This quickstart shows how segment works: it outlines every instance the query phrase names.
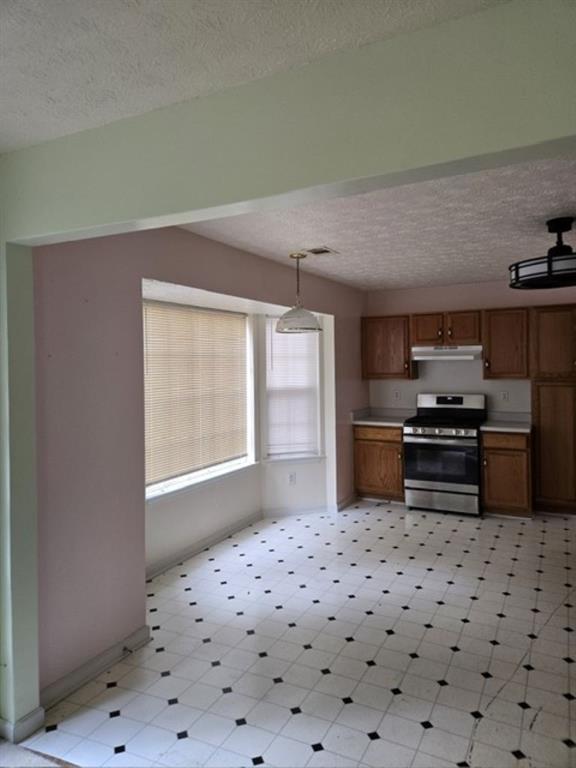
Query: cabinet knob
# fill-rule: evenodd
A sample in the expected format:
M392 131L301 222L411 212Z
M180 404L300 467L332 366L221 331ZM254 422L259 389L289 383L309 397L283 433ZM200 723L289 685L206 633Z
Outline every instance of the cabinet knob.
M488 463L486 459L484 459L483 462L483 466L486 467L488 466Z
M438 337L441 337L443 333L442 328L439 328L437 332Z
M490 366L490 364L488 360L485 360L484 362L484 366L485 368L489 368Z
M400 453L397 454L399 460L403 459L402 458L402 454Z
M452 337L453 333L452 328L449 328L448 331L448 336L451 337Z
M407 370L409 366L408 362L404 362L404 369Z

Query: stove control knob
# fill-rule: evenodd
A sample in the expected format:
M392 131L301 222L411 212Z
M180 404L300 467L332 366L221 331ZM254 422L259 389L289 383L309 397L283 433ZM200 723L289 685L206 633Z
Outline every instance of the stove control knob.
M462 436L466 434L466 430L458 429L457 430L456 428L455 433L458 436Z
M443 434L443 430L439 428L438 427L435 431L435 432L437 435L441 435Z

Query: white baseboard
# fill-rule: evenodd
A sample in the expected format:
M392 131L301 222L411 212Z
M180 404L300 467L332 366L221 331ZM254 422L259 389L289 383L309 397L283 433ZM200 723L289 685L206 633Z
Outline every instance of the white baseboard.
M145 645L150 640L150 628L145 624L126 638L120 641L63 677L42 689L40 693L40 701L43 707L47 708L55 704L112 666L123 658L129 653Z
M308 507L300 508L296 508L283 507L267 509L263 510L263 517L267 518L296 516L319 513L324 512L333 513L337 511L336 506L327 505L319 507L313 508Z
M39 729L44 724L45 714L44 707L40 706L20 719L13 723L0 718L0 737L6 740L14 743L18 743L22 741Z
M256 512L249 516L243 518L235 523L220 530L209 536L202 539L177 553L166 558L146 568L146 575L147 579L153 578L165 572L185 560L218 543L233 534L243 529L249 525L262 519L262 512Z

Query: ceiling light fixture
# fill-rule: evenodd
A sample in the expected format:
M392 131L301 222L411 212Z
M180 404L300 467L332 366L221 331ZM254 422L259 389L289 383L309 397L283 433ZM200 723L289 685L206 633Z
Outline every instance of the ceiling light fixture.
M317 317L311 312L307 310L303 307L300 295L300 261L306 257L306 253L300 252L290 253L290 258L296 260L296 301L293 307L282 315L278 320L276 327L276 332L281 333L304 333L317 332L321 331L321 327Z
M510 287L520 289L541 289L565 287L576 285L576 255L571 246L563 242L562 233L571 231L574 217L559 217L547 221L548 231L557 235L556 245L549 249L547 256L524 260L513 264L509 267L510 275Z

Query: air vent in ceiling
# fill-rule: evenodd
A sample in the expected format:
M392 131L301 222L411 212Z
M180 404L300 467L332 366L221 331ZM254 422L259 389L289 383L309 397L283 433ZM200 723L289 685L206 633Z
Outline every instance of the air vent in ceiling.
M313 255L317 255L334 254L339 252L327 246L323 246L313 247L314 248L305 249L305 253Z

